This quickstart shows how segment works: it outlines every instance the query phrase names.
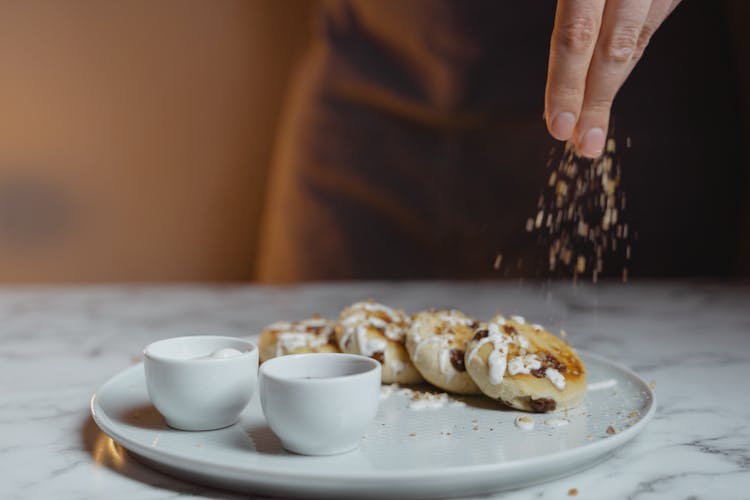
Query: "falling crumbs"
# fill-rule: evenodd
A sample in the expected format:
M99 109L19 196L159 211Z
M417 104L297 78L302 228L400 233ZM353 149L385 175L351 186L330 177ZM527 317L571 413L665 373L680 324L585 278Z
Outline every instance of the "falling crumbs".
M621 186L621 167L614 139L609 137L603 154L595 160L586 159L578 156L572 143L567 142L559 160L554 153L549 161L550 172L547 183L538 201L536 215L527 219L526 230L537 234L537 242L545 249L547 262L546 267L550 276L565 274L572 275L574 280L588 274L595 283L604 272L611 274L616 270L624 283L628 278L628 266L631 256L631 240L632 232L623 216L626 209L626 198Z
M572 488L568 490L568 496L576 496L578 495L578 491L576 488Z
M612 427L611 425L607 427L606 432L608 435L612 435L616 434L617 431L615 430L613 426Z

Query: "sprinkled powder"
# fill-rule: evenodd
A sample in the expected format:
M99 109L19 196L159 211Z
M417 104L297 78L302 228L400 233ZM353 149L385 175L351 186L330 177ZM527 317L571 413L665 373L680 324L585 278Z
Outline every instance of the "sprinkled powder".
M606 271L610 273L619 266L610 264L610 260L621 264L617 270L623 281L627 281L631 250L632 230L624 219L626 207L626 197L621 187L621 167L614 139L609 137L604 153L594 160L578 157L572 143L567 142L561 156L557 160L554 150L548 163L550 170L548 181L537 203L537 213L526 221L526 231L536 234L538 243L547 250L547 270L549 275L572 274L573 279L589 274L595 283L605 271L605 260L608 265Z

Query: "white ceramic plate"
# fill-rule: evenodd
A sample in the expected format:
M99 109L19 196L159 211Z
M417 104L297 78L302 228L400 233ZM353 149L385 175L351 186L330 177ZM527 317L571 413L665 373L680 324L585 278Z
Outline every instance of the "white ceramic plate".
M462 403L427 409L410 409L411 398L396 391L381 400L378 415L355 452L331 457L307 457L286 453L265 423L257 393L238 423L228 428L206 432L186 432L169 429L148 400L142 365L131 366L102 385L91 400L91 411L97 426L140 460L157 469L187 480L236 491L277 496L430 498L471 495L522 487L571 474L600 462L637 435L655 412L655 397L646 383L633 372L598 356L582 354L589 376L590 389L582 405L566 414L534 415L535 428L529 432L517 428L513 420L523 413L505 409L482 397L460 398ZM570 423L559 428L545 423L551 418L566 418Z

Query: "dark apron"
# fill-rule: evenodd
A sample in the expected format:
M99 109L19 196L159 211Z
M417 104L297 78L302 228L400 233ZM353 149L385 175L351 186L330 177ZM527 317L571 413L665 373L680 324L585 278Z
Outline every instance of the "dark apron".
M324 2L321 7L314 42L294 80L272 170L260 247L259 278L268 282L341 279L542 277L546 266L545 253L525 227L547 178L547 158L555 142L548 135L542 118L548 47L554 14L553 2L381 0ZM637 103L644 93L659 93L660 106L629 106L622 121L643 134L668 134L671 139L651 144L632 130L634 149L643 142L639 166L624 165L625 184L637 192L669 183L669 175L656 173L653 183L637 181L656 169L684 169L701 161L699 155L680 152L679 142L690 139L689 122L665 127L664 115L683 105L666 84L662 90L649 79L628 98ZM644 246L634 245L634 258L637 265L640 250L657 252L654 263L640 256L641 269L665 270L657 251L671 236L673 245L680 231L667 232ZM663 211L678 212L678 207L630 194L629 199ZM683 62L678 55L668 64L650 65L662 79ZM640 221L631 221L632 228L654 232L646 209ZM669 158L681 166L657 164L663 148L672 148ZM681 194L686 200L700 195L700 187L695 191ZM492 268L498 254L504 256L499 270Z

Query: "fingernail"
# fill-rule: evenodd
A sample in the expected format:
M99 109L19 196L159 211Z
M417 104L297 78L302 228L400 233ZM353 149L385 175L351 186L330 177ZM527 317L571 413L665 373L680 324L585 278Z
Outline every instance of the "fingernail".
M570 138L574 130L576 119L574 114L569 112L560 112L553 120L551 124L551 132L554 137L559 140L566 140Z
M581 143L581 153L586 156L591 157L598 157L601 153L605 144L605 136L604 131L600 128L591 128L583 136Z

